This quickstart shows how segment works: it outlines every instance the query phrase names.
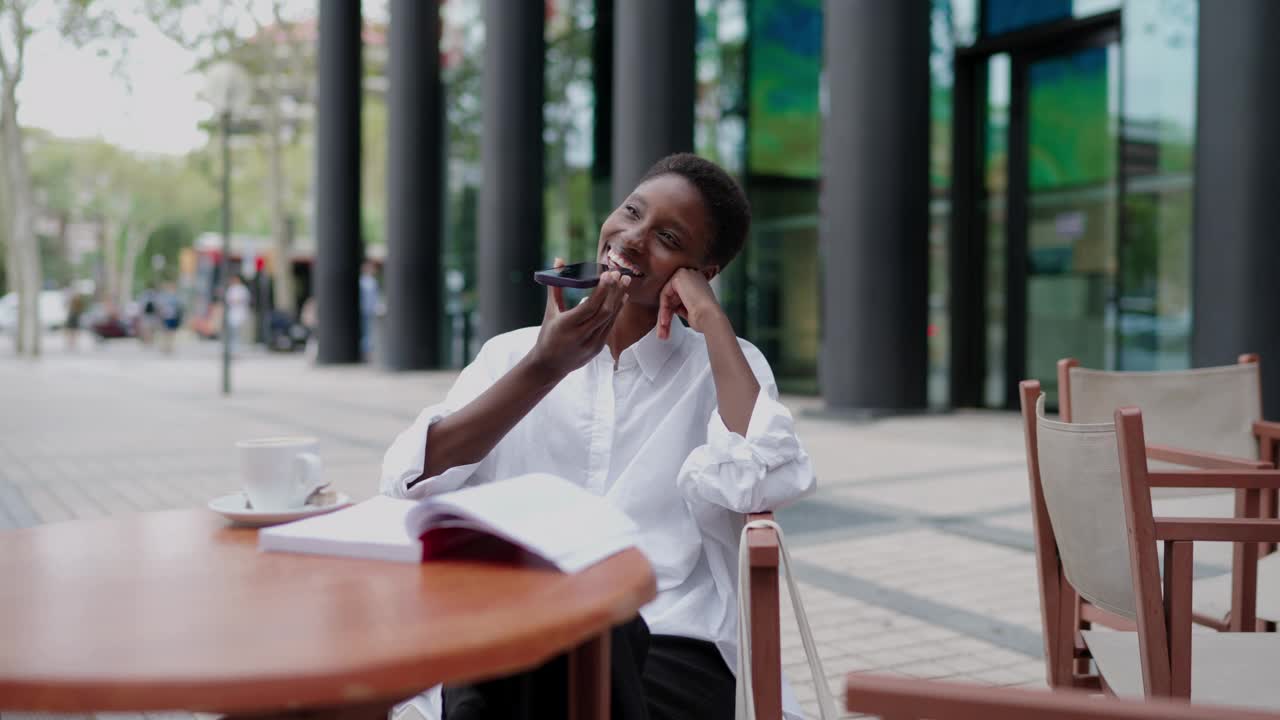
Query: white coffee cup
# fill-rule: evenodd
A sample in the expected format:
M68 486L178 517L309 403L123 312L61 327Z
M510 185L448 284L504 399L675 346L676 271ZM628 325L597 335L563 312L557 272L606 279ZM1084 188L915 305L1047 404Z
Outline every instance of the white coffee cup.
M321 461L318 452L318 440L310 437L277 437L239 441L236 444L243 487L253 509L268 511L283 511L302 507L314 491L324 486Z

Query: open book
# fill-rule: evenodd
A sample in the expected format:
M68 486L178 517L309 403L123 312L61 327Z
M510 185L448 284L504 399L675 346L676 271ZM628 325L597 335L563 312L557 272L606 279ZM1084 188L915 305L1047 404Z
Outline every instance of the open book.
M605 499L559 477L547 474L530 474L414 501L379 496L339 511L260 530L259 550L334 555L415 563L459 553L504 554L504 549L528 552L567 572L575 572L636 544L637 529L632 520Z

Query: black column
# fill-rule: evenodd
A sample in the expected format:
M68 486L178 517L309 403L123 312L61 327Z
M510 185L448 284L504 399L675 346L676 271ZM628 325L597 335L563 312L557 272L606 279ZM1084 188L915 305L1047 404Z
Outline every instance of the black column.
M822 259L822 342L819 373L823 397L829 407L881 411L921 408L926 405L928 264L927 259L928 199L930 3L926 0L868 1L825 0L824 5L824 49L829 108L823 123L823 178L820 229Z
M420 0L391 0L389 36L387 260L383 272L386 291L386 315L381 336L383 365L392 370L424 369L439 366L439 327L442 315L440 257L442 189L442 93L439 69L439 4Z
M316 130L317 143L315 228L317 247L314 269L319 330L317 362L323 364L354 363L360 360L360 327L358 281L361 260L360 209L361 17L360 3L349 0L319 0L318 80Z
M545 293L532 279L533 272L543 265L543 194L544 4L538 0L486 0L484 5L485 47L483 80L482 181L479 201L477 275L479 294L479 335L483 341L506 331L539 323L545 306Z
M1265 413L1270 418L1280 417L1280 235L1276 223L1277 190L1280 186L1280 95L1276 91L1276 77L1280 62L1280 4L1271 0L1217 0L1200 4L1193 282L1193 365L1200 366L1234 363L1239 353L1254 352L1261 354Z
M616 204L630 193L639 179L654 162L671 153L693 150L696 5L689 0L616 0L614 13L613 154L613 199Z

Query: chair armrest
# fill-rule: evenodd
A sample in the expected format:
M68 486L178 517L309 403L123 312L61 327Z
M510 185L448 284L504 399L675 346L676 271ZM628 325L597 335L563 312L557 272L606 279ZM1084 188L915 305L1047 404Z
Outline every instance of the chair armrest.
M752 528L747 530L749 565L750 618L740 618L738 622L749 622L752 635L751 661L757 718L761 720L782 720L779 574L779 545L777 532L772 528ZM774 520L771 512L749 514L746 520Z
M1258 460L1254 460L1170 446L1148 444L1146 450L1148 460L1157 460L1192 467L1208 469L1265 469L1273 467L1273 464Z
M1280 542L1280 520L1272 520L1245 518L1188 518L1162 519L1156 518L1154 522L1156 540L1163 541L1253 542Z
M888 676L884 674L852 673L846 676L846 709L855 713L867 713L874 717L907 718L930 717L953 718L1035 718L1039 720L1189 720L1269 720L1274 714L1259 710L1211 705L1196 705L1174 699L1158 698L1126 699L1103 697L1079 689L1054 689L1051 693L1045 690L1012 687L1002 688Z
M1155 471L1148 473L1148 483L1150 487L1177 488L1257 489L1280 489L1280 470L1268 470L1260 469L1243 471L1211 470Z
M1258 437L1273 440L1280 440L1280 422L1270 421L1255 421L1253 424L1253 432Z
M778 537L776 531L771 528L752 528L747 531L748 550L751 567L777 567L779 562L778 557L779 552ZM747 521L763 520L774 521L772 512L763 512L761 513L752 513L747 516Z

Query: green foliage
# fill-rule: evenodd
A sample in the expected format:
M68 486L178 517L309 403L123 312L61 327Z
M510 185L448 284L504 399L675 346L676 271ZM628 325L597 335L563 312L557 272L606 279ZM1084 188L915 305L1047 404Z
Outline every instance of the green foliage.
M188 220L174 220L161 225L149 235L143 250L137 257L135 275L136 279L135 288L155 287L166 281L176 281L179 255L182 249L191 246L197 234L194 226ZM157 255L164 258L164 266L157 270L153 265L152 258Z
M126 239L132 233L145 233L149 239L138 253L136 282L151 282L150 256L157 253L165 255L167 271L175 270L179 248L190 245L198 230L215 226L218 207L217 192L204 173L198 153L189 157L147 156L131 153L99 140L71 140L56 138L41 131L29 131L29 160L36 198L45 216L58 222L105 222L113 229L111 237L117 257L122 257ZM87 269L71 267L58 237L47 236L40 238L46 281L63 286L78 274L87 274Z
M385 101L381 98L366 97L362 109L362 173L361 184L363 239L366 244L385 244L386 233L388 126L388 116Z

